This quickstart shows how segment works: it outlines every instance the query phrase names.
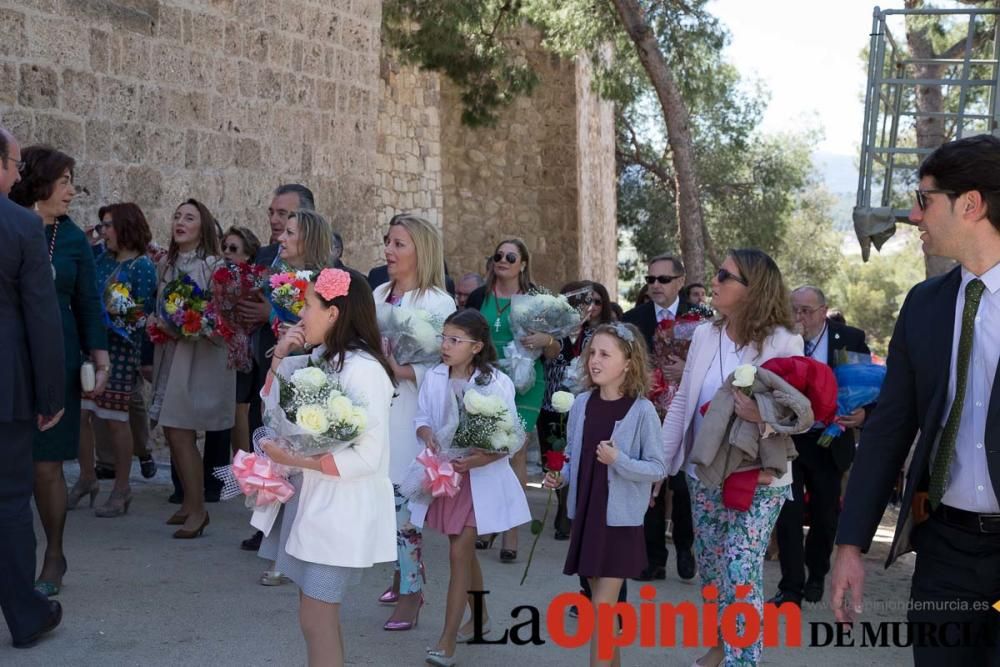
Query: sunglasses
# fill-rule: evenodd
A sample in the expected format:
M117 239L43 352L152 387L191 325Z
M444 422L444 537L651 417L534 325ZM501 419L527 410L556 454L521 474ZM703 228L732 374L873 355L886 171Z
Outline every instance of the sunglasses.
M646 285L651 285L657 282L664 285L668 284L677 279L681 278L683 276L674 276L660 275L656 276L649 275L645 276Z
M723 268L720 268L717 273L716 278L720 284L731 280L735 281L745 286L749 286L745 278L736 275Z
M603 301L600 299L592 299L590 303L595 306L599 306L603 305Z
M495 263L504 260L509 264L513 264L519 261L519 256L512 252L505 253L498 252L493 255L493 260Z
M242 248L237 245L231 244L229 245L223 246L223 251L233 253L238 253L242 252Z
M924 189L926 190L917 189L914 191L917 204L921 211L925 211L928 204L927 194L938 194L957 195L958 193L950 190L936 189Z

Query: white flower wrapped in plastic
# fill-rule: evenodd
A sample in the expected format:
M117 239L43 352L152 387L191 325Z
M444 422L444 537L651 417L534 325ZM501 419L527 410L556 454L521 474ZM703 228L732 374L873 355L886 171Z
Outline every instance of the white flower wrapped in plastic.
M291 358L282 362L274 380L276 384L264 399L264 424L274 430L290 450L300 455L322 454L352 443L370 427L366 403L362 397L352 396L348 388L343 387L336 376L313 364L309 358ZM299 368L291 368L291 364L298 364Z
M425 310L405 307L399 307L383 303L376 306L379 329L382 335L388 339L391 345L393 356L399 365L416 364L437 364L440 360L440 342L438 338L443 328L443 319Z
M536 294L514 295L511 299L509 319L513 340L504 347L504 357L500 362L500 366L513 382L518 393L524 393L534 385L536 378L534 363L544 351L540 348L529 349L520 343L520 339L533 333L539 333L551 336L555 339L560 339L577 330L582 322L582 314L581 305L573 306L565 295Z

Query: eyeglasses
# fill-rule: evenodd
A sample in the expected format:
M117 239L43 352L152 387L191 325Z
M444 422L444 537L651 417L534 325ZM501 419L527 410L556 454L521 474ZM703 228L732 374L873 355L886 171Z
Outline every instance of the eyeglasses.
M99 232L104 229L112 226L112 222L106 222L102 221L95 224L93 228L95 232Z
M716 278L720 284L732 280L737 282L745 286L749 286L745 278L741 277L730 272L724 268L720 268L717 273Z
M493 255L493 259L494 263L504 260L509 264L513 264L519 261L519 256L512 252L505 253L498 252Z
M5 163L8 161L13 162L15 166L15 169L19 172L23 172L26 163L22 160L15 160L8 156L2 156L2 158Z
M600 299L592 299L590 303L591 303L591 305L599 306L603 305L603 301Z
M928 205L927 194L945 194L953 196L960 194L955 191L939 189L917 189L914 191L917 204L921 211L925 211Z
M683 276L674 276L660 275L656 276L649 275L645 276L646 285L651 285L657 282L664 285L668 284L677 279L681 278Z
M461 342L465 342L473 344L479 342L479 341L471 339L457 337L455 336L449 336L438 334L437 338L443 345L452 346L456 345Z
M806 307L793 307L792 310L794 315L799 316L797 315L808 316L824 307L822 306L810 307Z
M238 253L242 252L242 248L237 245L230 244L230 245L223 246L223 251L233 253Z

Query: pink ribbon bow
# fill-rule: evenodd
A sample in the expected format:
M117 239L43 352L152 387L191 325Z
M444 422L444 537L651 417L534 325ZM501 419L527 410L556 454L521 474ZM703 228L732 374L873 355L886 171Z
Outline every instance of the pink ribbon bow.
M435 454L432 450L425 448L415 459L425 467L426 476L425 487L433 497L447 496L454 497L460 489L461 473L455 471L450 461L446 459L443 455Z
M286 503L294 494L294 487L284 476L279 473L277 464L265 457L257 454L240 451L235 454L232 465L232 472L242 493L248 497L255 497L256 507L264 507L275 502Z

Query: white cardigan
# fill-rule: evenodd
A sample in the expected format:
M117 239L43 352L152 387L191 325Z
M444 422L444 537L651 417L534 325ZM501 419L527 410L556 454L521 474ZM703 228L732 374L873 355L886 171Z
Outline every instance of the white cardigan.
M340 476L331 476L315 470L304 470L297 512L285 548L288 554L303 561L345 567L366 568L376 563L396 561L396 526L394 493L389 477L389 416L394 387L383 367L367 353L348 352L339 379L351 394L366 402L371 427L351 445L341 445L332 452ZM284 377L306 365L307 355L299 355L282 360L278 372ZM257 510L252 524L268 532L277 511ZM274 400L262 391L262 399ZM269 389L276 393L277 387L273 384Z
M462 483L470 483L474 510L478 534L482 535L502 532L532 520L524 490L509 464L509 455L484 466L472 468ZM449 378L449 367L440 363L428 372L420 389L417 410L413 425L414 434L421 426L429 426L436 434L448 420L449 412L455 404ZM509 377L498 370L494 370L490 384L499 384L506 403L513 409L515 398L515 389ZM428 508L425 504L410 502L411 522L418 527L422 527ZM476 386L474 381L480 375L477 370L466 385L466 390L473 390Z
M390 466L390 478L394 484L400 485L410 465L422 448L415 435L413 420L416 412L418 391L426 372L434 365L412 364L416 380L400 380L396 390L397 397L393 400L390 416L389 436L391 449ZM446 292L435 287L424 291L414 290L405 293L399 306L404 307L421 309L445 319L456 310L455 300ZM374 299L376 304L387 302L391 287L391 282L378 286L374 291Z
M673 399L664 420L662 432L668 475L675 475L687 461L693 445L693 435L692 426L699 396L707 373L718 353L722 331L712 323L708 322L699 326L694 332L678 392ZM751 345L748 351L751 355L742 362L758 366L770 359L802 355L804 343L801 336L779 326L764 342L761 349ZM786 474L774 480L771 486L783 486L791 483L791 466Z

